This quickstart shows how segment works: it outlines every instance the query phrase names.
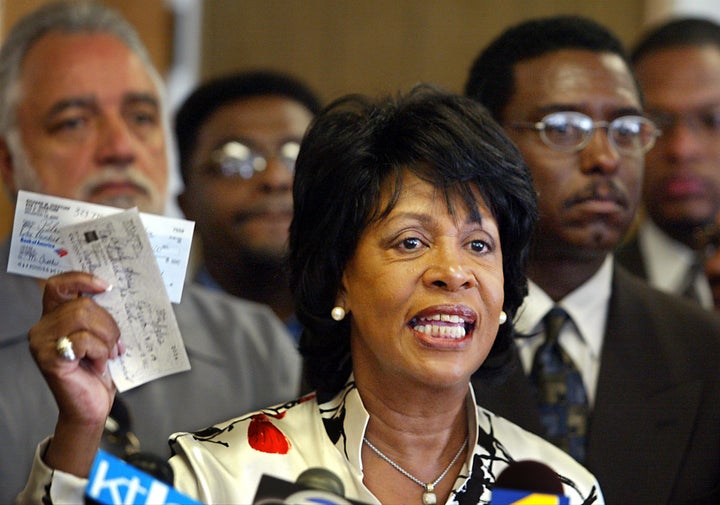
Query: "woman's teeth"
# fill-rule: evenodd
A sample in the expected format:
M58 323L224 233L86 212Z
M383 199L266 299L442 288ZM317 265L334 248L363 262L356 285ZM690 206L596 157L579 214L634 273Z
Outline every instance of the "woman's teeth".
M422 318L414 322L412 327L415 331L435 337L443 338L458 339L465 337L466 333L465 322L463 318L457 315L439 314ZM443 323L445 324L438 324L435 322Z

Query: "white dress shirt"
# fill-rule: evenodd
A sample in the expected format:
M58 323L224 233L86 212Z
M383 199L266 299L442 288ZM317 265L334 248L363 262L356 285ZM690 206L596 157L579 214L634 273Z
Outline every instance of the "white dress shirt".
M654 288L673 294L682 294L686 277L695 259L695 252L684 244L673 239L661 230L649 219L645 219L638 229L638 243L645 265L648 281ZM699 272L695 280L695 289L701 305L705 308L710 309L714 308L711 290L704 272Z
M613 266L613 258L609 254L598 272L587 281L556 304L537 284L529 280L529 292L519 310L515 327L517 332L531 337L519 337L515 339L526 374L530 373L535 352L544 341L543 318L552 307L556 305L564 309L569 315L571 322L566 323L561 330L559 340L561 346L574 362L581 374L590 406L594 404L600 361L600 354L604 336L611 289Z

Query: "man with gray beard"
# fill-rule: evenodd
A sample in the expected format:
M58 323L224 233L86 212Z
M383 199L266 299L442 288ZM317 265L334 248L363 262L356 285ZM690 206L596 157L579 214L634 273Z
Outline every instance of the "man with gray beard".
M20 189L123 208L138 207L142 212L162 214L166 199L171 144L161 81L134 29L117 14L93 2L47 4L20 21L9 34L0 52L0 161L0 176L14 199ZM121 454L141 450L168 457L167 435L176 429L197 430L238 413L294 398L299 391L300 359L281 321L266 307L187 284L181 303L173 307L193 369L145 384L116 397L116 418L107 424L108 440L115 440L114 449ZM6 273L10 240L0 245L0 439L0 503L10 503L27 478L37 443L52 432L57 414L56 404L28 349L27 332L41 316L43 281Z

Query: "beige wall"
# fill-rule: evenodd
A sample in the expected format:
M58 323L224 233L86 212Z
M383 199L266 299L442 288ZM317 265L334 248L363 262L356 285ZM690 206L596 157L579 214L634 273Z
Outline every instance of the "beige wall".
M573 13L589 16L611 27L627 43L633 42L645 13L645 0L271 0L204 0L201 77L208 77L235 69L270 67L291 72L306 80L327 100L348 92L376 93L404 89L420 81L432 82L454 91L461 91L469 64L482 46L507 26L526 18L559 13ZM167 68L171 59L172 21L164 0L107 0L104 2L121 10L138 28L160 68ZM48 0L0 0L3 33L22 14ZM12 209L2 189L0 196L0 237L5 237L11 226Z
M205 0L202 74L207 77L232 69L267 66L290 71L304 78L320 92L326 100L347 92L375 93L405 88L419 81L429 81L455 91L461 91L470 62L484 45L506 27L526 18L561 13L583 14L612 27L625 42L633 42L644 15L644 0L287 0Z

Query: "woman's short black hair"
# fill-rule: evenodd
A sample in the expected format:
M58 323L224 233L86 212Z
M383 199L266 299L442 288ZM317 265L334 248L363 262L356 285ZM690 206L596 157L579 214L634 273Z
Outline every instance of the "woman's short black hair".
M351 373L349 316L337 323L329 316L338 296L343 272L369 222L389 212L397 199L391 201L388 208L379 208L382 189L389 183L398 196L403 169L441 189L452 212L451 204L458 196L469 210L477 215L478 203L473 190L477 190L497 220L503 253L504 287L504 308L510 322L527 292L525 269L530 237L537 216L536 199L528 169L517 149L483 107L473 100L423 85L405 94L373 100L356 94L337 99L315 118L303 141L297 162L294 184L294 215L289 236L290 284L294 294L297 315L305 327L299 348L305 359L306 379L322 398L335 394ZM512 347L512 323L501 325L496 341L478 375L490 378L506 373Z

